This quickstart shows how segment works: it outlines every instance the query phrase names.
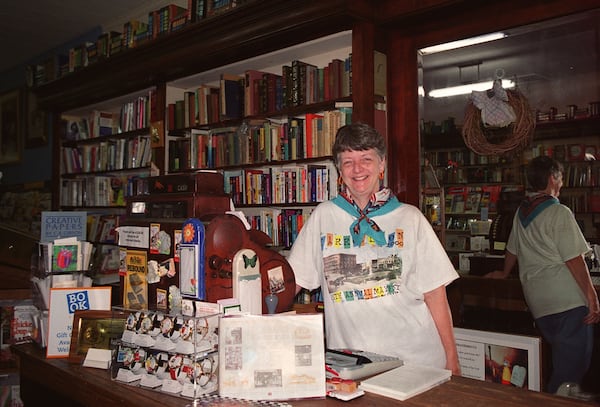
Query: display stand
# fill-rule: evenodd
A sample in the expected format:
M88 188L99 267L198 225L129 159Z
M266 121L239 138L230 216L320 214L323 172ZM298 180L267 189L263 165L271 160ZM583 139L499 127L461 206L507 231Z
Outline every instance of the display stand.
M111 376L113 380L181 397L195 399L202 395L215 393L218 388L218 330L220 314L199 312L191 316L165 310L141 310L121 309L127 316L123 333L120 339L114 344Z

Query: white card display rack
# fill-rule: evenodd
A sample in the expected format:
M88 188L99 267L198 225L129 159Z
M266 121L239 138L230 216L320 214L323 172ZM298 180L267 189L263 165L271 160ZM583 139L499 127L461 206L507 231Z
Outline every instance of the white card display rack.
M114 345L112 368L112 376L113 380L186 398L195 399L203 395L216 393L218 389L218 341L219 313L200 313L190 316L164 310L141 310L118 308L127 315L123 335Z

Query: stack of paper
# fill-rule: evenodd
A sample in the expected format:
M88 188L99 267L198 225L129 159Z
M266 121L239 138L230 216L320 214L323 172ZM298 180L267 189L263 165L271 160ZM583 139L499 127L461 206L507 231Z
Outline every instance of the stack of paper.
M381 395L399 400L404 400L424 392L451 379L451 371L449 370L418 365L405 364L402 366L372 377L361 382L358 388L365 391Z

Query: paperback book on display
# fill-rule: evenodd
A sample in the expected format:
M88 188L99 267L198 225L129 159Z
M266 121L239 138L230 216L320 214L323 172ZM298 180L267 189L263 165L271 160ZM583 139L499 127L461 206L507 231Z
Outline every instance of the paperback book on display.
M404 364L404 365L372 377L361 382L359 388L364 391L373 393L403 401L422 393L450 380L451 374L450 370L418 365Z

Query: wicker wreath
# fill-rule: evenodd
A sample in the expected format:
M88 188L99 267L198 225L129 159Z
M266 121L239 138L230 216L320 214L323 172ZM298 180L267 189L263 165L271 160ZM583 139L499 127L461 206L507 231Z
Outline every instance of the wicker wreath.
M474 152L481 155L499 155L511 152L516 153L529 146L532 140L535 127L535 117L529 106L527 99L517 90L513 90L507 89L508 103L512 108L516 117L515 121L508 126L500 128L498 127L484 127L481 118L481 112L471 101L466 105L464 123L462 129L462 136L466 146Z

